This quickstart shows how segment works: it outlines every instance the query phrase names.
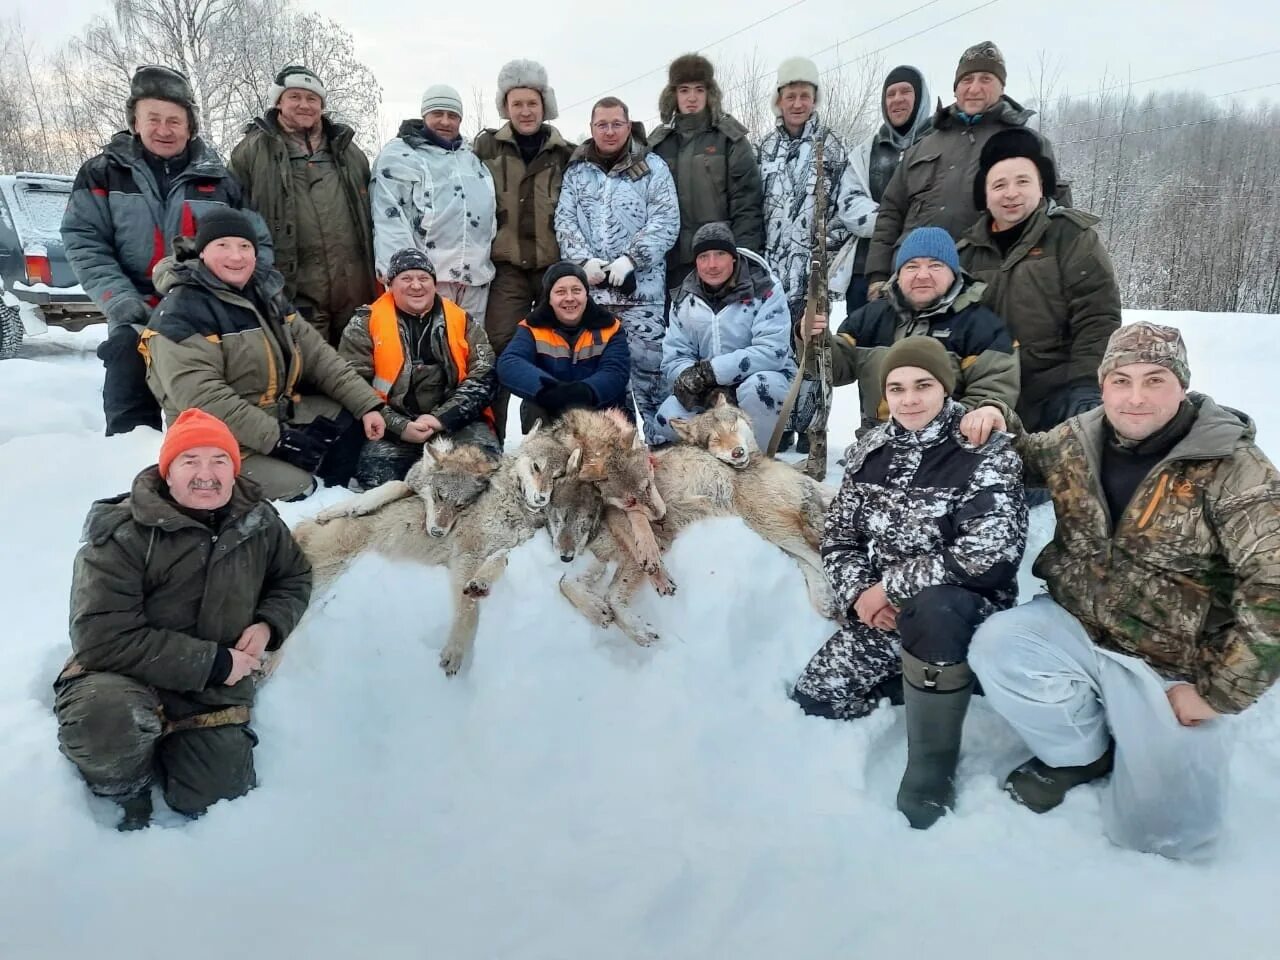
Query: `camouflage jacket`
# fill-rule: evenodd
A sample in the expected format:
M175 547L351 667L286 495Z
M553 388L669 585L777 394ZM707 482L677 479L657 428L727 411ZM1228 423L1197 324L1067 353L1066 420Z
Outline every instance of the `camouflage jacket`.
M1013 606L1017 597L1016 575L1026 543L1027 509L1020 477L1021 464L1006 436L978 448L968 443L957 429L965 408L950 400L945 410L921 431L907 431L891 420L866 433L847 450L845 474L838 494L827 512L821 550L824 568L843 609L849 609L863 591L881 581L890 600L898 607L928 587L947 584L963 587L982 595L995 610Z
M1144 659L1165 678L1189 681L1219 712L1236 713L1251 705L1280 676L1280 475L1254 442L1255 428L1247 415L1219 406L1205 395L1190 393L1198 414L1190 432L1140 483L1122 517L1110 518L1099 471L1106 431L1101 407L1041 434L1019 434L1015 444L1025 463L1028 484L1044 482L1052 494L1057 520L1055 537L1035 561L1034 573L1045 580L1052 598L1079 620L1099 646Z

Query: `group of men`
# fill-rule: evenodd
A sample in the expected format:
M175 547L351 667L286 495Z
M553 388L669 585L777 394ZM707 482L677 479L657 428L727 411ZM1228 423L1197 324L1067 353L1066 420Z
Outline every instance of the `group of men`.
M378 482L402 470L430 437L450 434L498 451L505 432L500 382L546 409L619 402L618 363L630 363L629 396L652 443L671 438L669 423L728 391L769 437L797 370L795 351L815 246L833 254L832 286L849 297L848 319L831 339L836 382L858 382L866 427L893 421L911 385L886 398L886 357L914 336L905 370L919 372L975 449L992 431L1015 430L1029 481L1046 485L1059 526L1038 567L1053 597L995 615L977 630L971 663L988 696L1037 754L1009 778L1010 793L1035 810L1142 753L1200 802L1194 839L1174 845L1114 833L1122 842L1175 855L1204 848L1218 829L1225 734L1199 738L1204 764L1183 772L1184 730L1217 730L1276 679L1280 479L1253 442L1249 419L1188 391L1189 365L1175 330L1122 331L1115 277L1089 215L1073 209L1047 142L1025 125L1031 114L1004 94L1005 61L993 43L966 49L955 71L955 102L930 114L924 74L904 65L885 76L878 131L851 149L819 118L822 80L812 61L793 57L777 71L776 128L757 148L724 108L709 60L692 54L674 60L660 102L663 124L648 137L621 100L606 96L592 107L590 140L575 147L554 128L556 97L540 64L514 60L499 72L497 107L506 124L466 143L458 91L435 84L370 167L347 127L328 118L324 82L306 67L284 67L227 168L201 139L190 84L167 67L139 67L126 108L129 127L81 169L63 227L69 260L109 319L104 397L108 434L170 421L159 465L141 473L130 494L94 506L76 569L72 623L74 655L57 682L61 745L96 791L122 801L128 826L148 821L151 778L159 774L172 807L191 814L252 787L251 673L294 627L310 593L305 562L265 498L305 495L313 480ZM847 613L869 628L896 621L899 605L882 584L857 583ZM933 695L940 677L966 676L956 691L974 688L962 662L921 661L906 680ZM958 735L933 770L933 808L953 776ZM608 353L609 369L570 388L556 376ZM1114 802L1150 806L1131 777ZM814 218L818 176L831 203L823 225ZM964 576L942 556L935 571L943 584Z

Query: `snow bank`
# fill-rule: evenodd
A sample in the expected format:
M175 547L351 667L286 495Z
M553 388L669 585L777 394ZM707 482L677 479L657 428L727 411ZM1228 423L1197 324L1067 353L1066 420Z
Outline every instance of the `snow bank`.
M563 567L542 535L518 551L484 609L473 659L448 680L435 665L451 610L444 574L365 558L313 605L257 710L259 790L190 824L167 815L145 834L117 835L111 804L91 798L57 749L50 682L65 655L70 562L89 500L119 492L158 449L158 433L101 438L100 372L91 351L102 328L30 340L20 361L0 363L1 612L9 626L0 671L0 958L284 957L469 958L727 958L913 956L1012 958L1274 956L1280 928L1271 894L1280 847L1273 825L1280 788L1280 707L1274 694L1239 721L1232 824L1220 860L1201 868L1113 849L1101 835L1096 789L1078 789L1058 811L1039 818L1007 801L996 779L1026 755L1004 723L977 701L966 729L957 811L926 834L910 831L892 805L906 750L900 709L845 724L807 719L785 698L788 685L831 629L809 609L798 569L735 520L708 521L679 539L669 559L678 595L642 598L665 640L647 650L584 623L555 589ZM1183 315L1197 384L1263 419L1264 445L1280 454L1280 421L1266 404L1267 352L1238 346L1269 343L1275 318ZM855 391L839 391L832 457L857 418ZM341 496L332 490L283 511L292 521ZM1043 509L1034 516L1035 548L1050 534L1052 515Z

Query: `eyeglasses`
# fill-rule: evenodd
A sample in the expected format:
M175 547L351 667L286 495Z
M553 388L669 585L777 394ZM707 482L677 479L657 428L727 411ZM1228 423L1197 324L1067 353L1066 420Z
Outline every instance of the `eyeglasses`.
M598 121L591 124L592 128L603 133L612 132L620 132L630 127L630 123L625 121Z

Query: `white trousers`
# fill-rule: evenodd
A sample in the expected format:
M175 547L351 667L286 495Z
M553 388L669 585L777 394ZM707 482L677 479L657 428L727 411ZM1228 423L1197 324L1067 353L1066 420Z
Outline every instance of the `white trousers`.
M1045 594L1026 604L991 616L975 633L968 660L979 679L989 704L1002 715L1043 762L1053 767L1085 765L1100 757L1114 738L1116 764L1101 801L1106 836L1119 846L1178 859L1204 859L1212 854L1224 818L1231 747L1231 720L1223 716L1190 728L1178 723L1165 693L1170 684L1142 660L1096 647L1080 623Z
M440 295L454 302L470 315L472 319L482 326L484 325L490 285L474 286L452 281L438 281L436 286Z

